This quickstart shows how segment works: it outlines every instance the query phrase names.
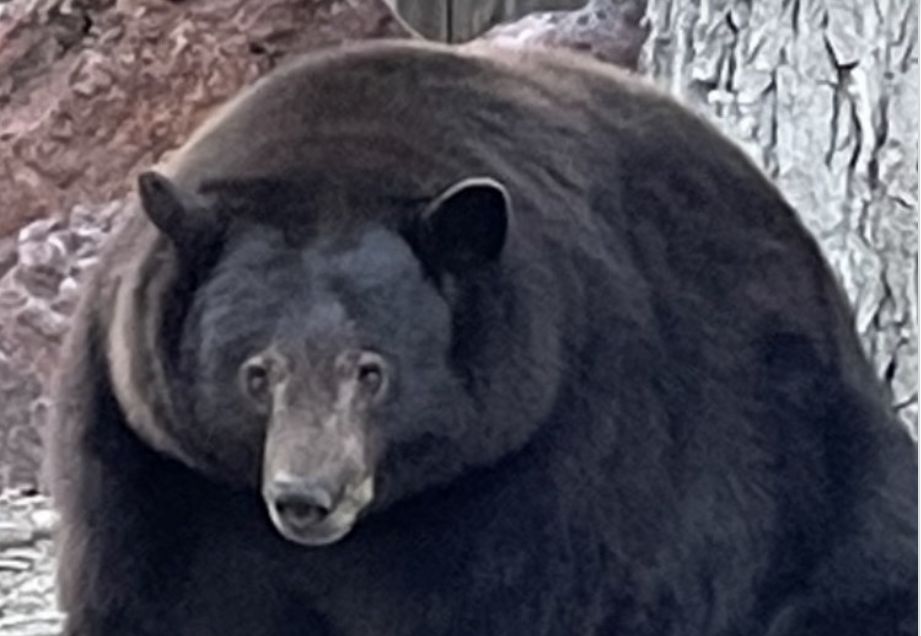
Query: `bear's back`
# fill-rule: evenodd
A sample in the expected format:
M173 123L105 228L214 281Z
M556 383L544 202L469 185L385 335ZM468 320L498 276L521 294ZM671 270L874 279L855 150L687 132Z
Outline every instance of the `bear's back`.
M745 190L748 201L777 195L743 153L723 139L710 126L650 86L613 67L568 53L537 50L514 51L480 46L450 47L430 43L377 41L307 55L269 75L224 108L188 142L171 166L181 185L193 188L214 179L288 175L315 195L312 207L373 201L426 199L474 171L503 178L514 192L516 208L567 224L573 216L591 225L604 207L591 197L615 194L621 204L635 176L660 178L664 171L709 171ZM786 209L764 210L746 206L720 222L801 229Z
M778 192L746 155L706 123L659 92L613 67L562 52L510 51L482 46L455 47L403 41L362 43L304 57L265 78L221 111L181 151L169 168L179 183L192 190L212 181L270 178L296 185L296 210L280 213L326 227L370 220L392 223L456 181L476 175L497 177L511 191L518 237L543 254L562 253L578 263L600 259L649 286L650 293L674 309L676 296L690 299L681 320L748 323L754 333L764 322L783 318L792 330L806 329L823 342L823 354L847 358L856 383L874 383L854 337L849 310L816 244ZM258 211L270 223L278 217L270 201Z
M852 385L878 398L878 384L854 334L850 310L816 244L787 203L749 158L708 124L656 90L617 69L580 56L539 50L511 51L479 45L456 47L407 41L361 43L307 55L263 79L221 110L189 141L167 168L181 186L193 190L211 182L269 179L294 186L294 198L259 200L256 212L267 222L285 221L329 228L372 220L395 225L407 214L417 214L427 201L453 183L472 176L491 176L505 183L512 196L516 240L528 245L521 258L541 259L546 265L566 259L580 271L593 272L604 261L607 280L595 281L600 298L624 293L636 307L635 320L657 319L678 334L710 334L724 338L721 348L704 344L684 353L705 366L732 366L724 350L743 347L768 327L779 334L805 332L821 362L839 369ZM761 365L741 355L736 362L740 369ZM612 272L628 283L612 284Z

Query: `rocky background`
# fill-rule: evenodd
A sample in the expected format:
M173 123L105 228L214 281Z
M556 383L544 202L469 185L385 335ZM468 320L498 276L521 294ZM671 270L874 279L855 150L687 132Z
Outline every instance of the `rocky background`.
M421 37L414 29L450 41L467 39L507 17L480 37L496 46L548 46L572 48L645 74L700 111L740 143L777 182L823 245L856 308L856 325L881 376L892 388L894 408L915 432L917 415L918 81L918 0L876 0L870 9L863 0L592 0L584 4L573 0L220 0L0 0L0 407L0 555L0 636L56 634L59 617L53 612L49 533L53 520L40 481L41 435L49 410L48 381L83 279L107 236L131 206L133 175L166 156L222 101L293 54L352 39L382 37ZM451 4L452 21L433 24L434 4ZM549 11L521 16L537 6Z

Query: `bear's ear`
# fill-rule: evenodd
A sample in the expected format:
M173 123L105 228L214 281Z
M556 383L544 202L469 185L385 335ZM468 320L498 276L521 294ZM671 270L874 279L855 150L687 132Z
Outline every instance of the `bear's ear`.
M147 171L138 176L138 187L142 207L149 220L170 240L181 254L192 256L198 251L214 244L220 237L222 230L222 224L217 211L203 200L193 194L184 192L168 178L154 171Z
M461 180L450 187L429 204L422 216L417 244L423 258L431 267L457 274L496 261L501 254L506 241L509 226L511 207L509 194L504 186L494 179L487 177L474 177Z

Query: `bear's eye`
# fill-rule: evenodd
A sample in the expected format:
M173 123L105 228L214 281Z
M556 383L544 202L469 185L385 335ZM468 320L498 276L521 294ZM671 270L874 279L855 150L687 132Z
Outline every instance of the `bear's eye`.
M386 363L380 355L370 352L365 352L360 355L357 367L357 378L359 383L363 388L365 392L373 398L378 399L383 396L386 390L387 386Z
M267 361L259 355L247 361L242 365L240 373L240 380L244 393L261 408L265 408L269 402L270 396L270 374Z

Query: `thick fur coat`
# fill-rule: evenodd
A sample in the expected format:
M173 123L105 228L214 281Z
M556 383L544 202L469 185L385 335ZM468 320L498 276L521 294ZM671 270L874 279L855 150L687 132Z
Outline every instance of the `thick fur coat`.
M610 67L559 53L501 51L414 43L372 43L308 56L262 80L214 117L165 169L169 181L225 220L212 237L184 247L138 209L112 241L81 305L61 363L50 452L54 496L61 513L59 583L69 636L644 635L824 635L916 633L916 447L894 416L854 333L851 312L820 251L784 199L743 153L675 102ZM233 347L270 334L276 344L303 336L306 347L370 334L396 349L401 385L385 409L363 405L357 418L377 480L374 499L344 538L324 546L303 546L279 534L265 508L266 430L254 424L220 360L240 361ZM415 229L445 190L476 176L490 179L474 194L493 215L421 233ZM326 407L319 364L293 373L307 392L290 398L314 415ZM472 251L456 257L451 231Z

